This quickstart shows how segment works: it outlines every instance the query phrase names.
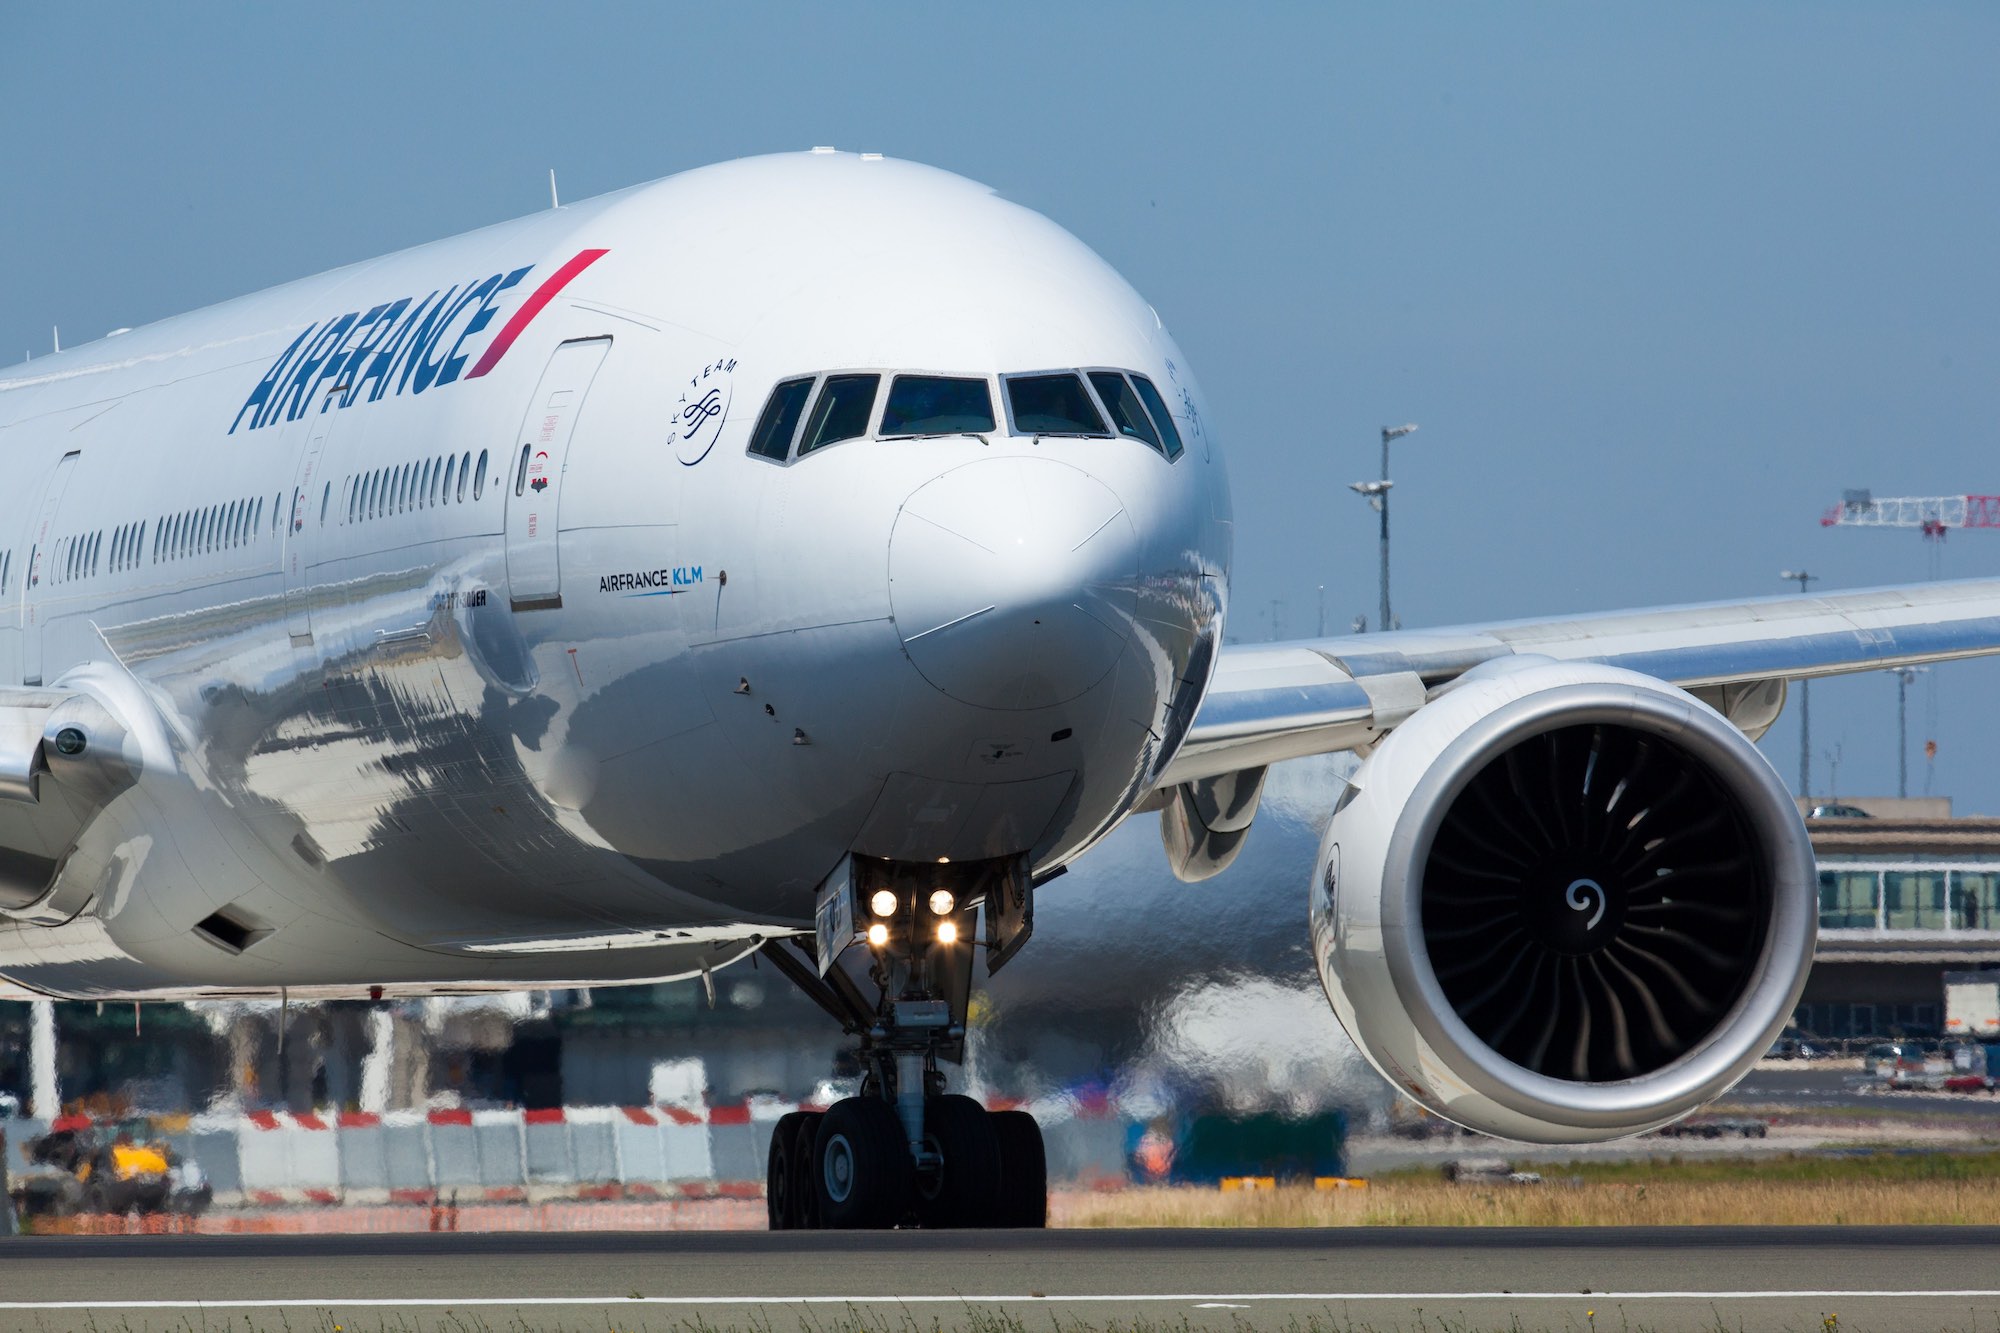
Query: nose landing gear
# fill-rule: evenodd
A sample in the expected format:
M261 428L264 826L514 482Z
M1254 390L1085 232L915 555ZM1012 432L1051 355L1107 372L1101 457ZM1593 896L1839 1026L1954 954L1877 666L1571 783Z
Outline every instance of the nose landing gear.
M839 886L866 922L867 976L878 992L873 1003L836 956L822 975L807 950L795 939L769 940L762 953L859 1040L865 1075L861 1091L821 1112L793 1112L775 1124L767 1161L767 1202L771 1229L880 1229L906 1225L940 1228L1046 1226L1046 1161L1040 1127L1023 1111L989 1112L971 1097L947 1093L939 1063L962 1060L978 895L991 905L1004 889L1017 905L1025 901L1025 866L1010 862L944 868L856 860L852 877ZM988 947L1004 960L1026 935L999 941L989 922Z

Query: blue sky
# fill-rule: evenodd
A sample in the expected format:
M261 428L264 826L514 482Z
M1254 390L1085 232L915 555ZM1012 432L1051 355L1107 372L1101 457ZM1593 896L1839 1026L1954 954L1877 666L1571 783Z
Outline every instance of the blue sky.
M1375 605L1374 524L1346 483L1372 474L1382 424L1420 422L1395 463L1396 608L1408 626L1780 592L1777 570L1805 564L1831 588L1927 579L1933 554L1913 533L1821 530L1815 517L1850 485L1886 495L2000 491L1993 467L2000 305L2000 9L1979 5L957 6L520 5L72 6L0 5L0 105L8 140L0 214L0 357L47 349L52 324L71 342L544 206L550 166L572 199L736 155L829 144L927 161L984 180L1080 234L1154 302L1189 354L1230 448L1239 528L1235 633L1313 632L1323 583L1332 627ZM1912 748L1939 739L1934 788L1968 811L2000 812L1995 665L1959 664L1912 692ZM1876 675L1815 688L1815 750L1840 745L1842 791L1884 793L1895 786L1894 682ZM2000 531L1952 536L1938 562L1948 578L2000 571ZM1796 775L1797 732L1788 717L1765 743L1788 780Z

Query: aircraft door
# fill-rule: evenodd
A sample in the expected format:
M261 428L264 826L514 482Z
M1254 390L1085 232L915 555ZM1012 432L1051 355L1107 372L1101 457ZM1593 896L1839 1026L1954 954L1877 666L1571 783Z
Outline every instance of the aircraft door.
M288 632L294 647L310 646L313 640L308 591L312 558L317 549L319 531L325 520L330 496L327 483L322 477L322 459L328 428L325 421L314 418L307 445L301 455L291 494L283 548L284 599Z
M561 607L558 543L560 496L567 452L585 396L612 343L609 337L566 342L557 348L541 378L502 478L508 486L505 546L512 609L519 611Z
M24 578L20 579L23 683L37 687L43 683L43 632L52 563L51 549L56 539L56 521L64 494L80 455L79 451L65 454L56 466L37 508L29 537L29 549Z

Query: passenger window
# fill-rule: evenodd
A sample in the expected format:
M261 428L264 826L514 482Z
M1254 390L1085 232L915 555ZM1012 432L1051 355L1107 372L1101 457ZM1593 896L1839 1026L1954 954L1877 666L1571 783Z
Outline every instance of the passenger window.
M473 486L473 499L477 502L481 497L488 469L488 451L482 450L479 456Z
M456 499L462 503L466 498L467 481L470 471L472 459L469 451L466 451L460 461L458 484Z
M442 490L442 498L447 503L451 501L456 460L453 456L445 459Z
M894 377L884 411L880 432L884 436L900 436L994 432L995 425L989 385L985 379L900 375Z
M517 470L514 492L518 498L525 493L525 480L530 458L531 444L523 444Z
M141 521L133 540L130 545L130 557L129 562L132 567L137 567L141 562L138 554L144 550L144 546L147 529L147 522Z
M749 450L751 454L783 462L789 455L790 447L814 381L811 377L780 383L774 390L753 431Z
M1089 378L1119 434L1140 440L1163 452L1163 447L1136 393L1122 374L1114 371L1089 372Z
M1166 455L1169 460L1177 459L1183 452L1183 443L1164 399L1152 382L1145 376L1133 372L1130 378L1149 411L1164 443Z
M1073 373L1008 377L1006 383L1015 432L1039 435L1099 436L1110 434L1078 377Z
M798 451L801 458L820 448L866 434L880 377L875 374L831 375L826 378L805 428Z
M331 488L330 481L324 484L322 503L319 519L320 526L324 527L326 522L331 500Z
M273 514L272 518L271 531L274 536L278 533L281 519L282 501L282 492L274 495L272 505Z

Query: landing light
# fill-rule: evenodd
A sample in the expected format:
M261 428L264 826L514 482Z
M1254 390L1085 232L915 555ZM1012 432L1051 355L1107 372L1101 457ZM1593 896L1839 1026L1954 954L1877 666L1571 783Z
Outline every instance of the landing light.
M957 931L955 923L950 921L945 921L939 924L937 931L937 939L939 943L949 945L955 943L957 936Z
M888 926L878 922L869 926L867 933L867 938L870 945L874 947L881 947L887 943L889 936Z
M954 911L956 904L954 895L947 889L937 889L929 897L929 908L935 916L948 916Z
M897 895L892 891L885 889L879 889L872 894L870 901L871 910L875 916L884 918L894 915L899 905Z

